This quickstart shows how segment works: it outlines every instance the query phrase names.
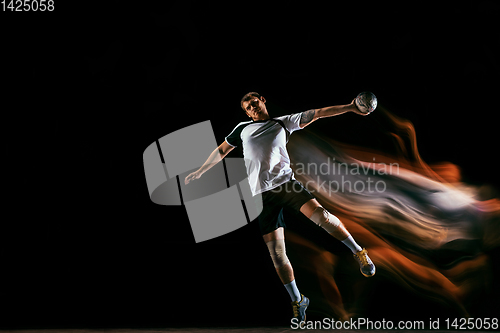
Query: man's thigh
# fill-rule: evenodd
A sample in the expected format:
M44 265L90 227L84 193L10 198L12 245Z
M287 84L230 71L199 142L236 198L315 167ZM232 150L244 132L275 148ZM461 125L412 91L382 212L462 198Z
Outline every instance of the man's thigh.
M301 206L300 211L302 213L308 218L310 218L314 211L317 207L322 207L320 203L315 199L311 199L305 203Z

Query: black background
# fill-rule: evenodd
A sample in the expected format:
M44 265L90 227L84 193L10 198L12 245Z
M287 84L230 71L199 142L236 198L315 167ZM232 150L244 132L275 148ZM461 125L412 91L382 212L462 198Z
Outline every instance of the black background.
M96 4L55 2L55 11L40 13L2 12L2 97L3 215L0 235L2 327L182 326L229 325L286 325L291 314L288 296L277 278L255 223L212 241L195 244L184 207L160 207L149 200L142 163L142 153L151 142L175 130L210 118L218 143L240 122L247 119L239 107L240 97L248 91L257 91L267 98L269 112L277 116L351 101L362 90L376 93L380 105L415 124L420 154L426 162L450 161L460 166L466 183L500 185L497 167L497 127L500 30L498 24L500 5L493 1L472 1L456 3L383 5L354 2L340 5L307 3L233 3L181 1L173 3L112 1ZM426 318L446 313L384 282L373 282L373 294L367 295L366 310L374 318ZM337 140L373 148L384 148L388 144L380 134L381 115L376 112L366 118L349 114L315 123L314 130ZM495 315L490 300L475 317ZM386 309L374 305L388 301Z

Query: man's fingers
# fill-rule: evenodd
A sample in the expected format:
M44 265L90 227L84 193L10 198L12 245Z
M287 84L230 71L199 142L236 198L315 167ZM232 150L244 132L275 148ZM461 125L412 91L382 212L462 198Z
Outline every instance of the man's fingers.
M194 180L198 178L196 172L189 174L185 179L185 183L186 185L193 180Z
M353 99L353 101L351 103L353 108L352 111L357 114L360 115L365 116L369 114L371 112L361 112L357 106L355 102L355 99Z

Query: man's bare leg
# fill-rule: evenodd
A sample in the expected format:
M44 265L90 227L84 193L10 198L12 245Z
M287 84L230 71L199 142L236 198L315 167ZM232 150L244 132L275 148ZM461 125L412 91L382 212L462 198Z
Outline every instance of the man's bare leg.
M302 213L308 218L312 218L311 217L313 213L317 208L322 207L320 203L315 199L312 199L307 202L301 206L300 211ZM350 236L350 234L345 227L343 223L339 220L338 223L339 223L336 229L329 233L334 237L340 241L343 241Z
M334 237L339 240L350 249L360 266L361 273L366 277L374 276L375 272L375 266L368 256L367 251L359 246L347 230L341 221L322 207L316 199L312 199L301 206L300 210L304 215L323 228Z
M286 255L286 250L284 240L284 231L283 227L281 227L267 234L263 235L263 239L267 245L277 273L280 279L289 293L292 300L300 302L301 298L300 293L296 285L293 269Z
M305 320L306 316L305 312L309 304L309 299L301 294L297 288L292 267L286 255L286 252L284 240L284 230L282 226L272 232L264 235L263 238L268 248L277 273L289 294L292 300L292 307L294 314L294 319L297 319L302 325Z
M278 275L283 284L285 285L293 281L294 279L293 269L289 261L286 265L281 266L275 263L275 268ZM285 239L284 235L284 231L283 227L281 227L267 234L263 235L264 242L267 244L272 241L281 240Z

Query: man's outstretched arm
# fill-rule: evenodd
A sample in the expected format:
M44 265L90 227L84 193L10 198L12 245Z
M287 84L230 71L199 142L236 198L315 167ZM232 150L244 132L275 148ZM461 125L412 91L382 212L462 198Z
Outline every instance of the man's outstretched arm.
M331 106L318 109L310 110L303 112L300 121L300 128L304 128L304 127L321 118L334 116L342 114L348 112L353 112L362 115L367 115L359 111L355 105L353 100L350 104L342 105Z
M193 180L200 178L202 174L211 168L216 164L222 160L227 154L235 148L235 147L230 146L225 140L221 145L212 152L204 164L196 171L189 174L185 179L185 184L187 184Z

